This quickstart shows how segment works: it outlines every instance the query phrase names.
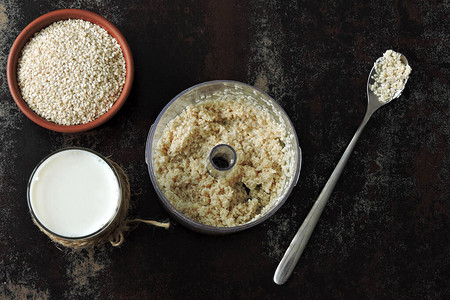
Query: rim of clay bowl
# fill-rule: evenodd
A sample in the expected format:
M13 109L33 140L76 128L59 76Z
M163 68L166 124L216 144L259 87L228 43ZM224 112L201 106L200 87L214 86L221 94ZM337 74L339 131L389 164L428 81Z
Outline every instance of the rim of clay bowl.
M132 86L134 74L134 66L132 54L129 46L124 37L116 27L110 22L98 14L89 11L78 9L62 9L47 13L39 17L26 26L18 36L12 46L9 55L7 65L7 78L8 84L12 97L19 108L30 120L44 128L54 131L66 133L75 133L89 130L99 126L106 122L118 112L125 102L130 92ZM98 25L107 31L111 36L117 40L122 50L125 59L126 67L126 73L125 82L121 94L111 108L104 114L98 118L88 123L77 125L62 125L54 123L43 118L34 112L26 103L23 99L17 83L17 63L24 46L35 33L55 22L61 20L66 20L69 19L81 19L92 23Z

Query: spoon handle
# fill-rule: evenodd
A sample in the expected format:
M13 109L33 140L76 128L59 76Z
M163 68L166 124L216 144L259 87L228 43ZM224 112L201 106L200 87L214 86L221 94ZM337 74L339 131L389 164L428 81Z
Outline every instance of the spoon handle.
M273 279L275 283L279 285L283 284L287 281L296 265L307 244L314 229L333 190L359 138L361 133L371 116L374 110L368 109L360 125L339 161L331 175L309 213L291 242L276 270Z

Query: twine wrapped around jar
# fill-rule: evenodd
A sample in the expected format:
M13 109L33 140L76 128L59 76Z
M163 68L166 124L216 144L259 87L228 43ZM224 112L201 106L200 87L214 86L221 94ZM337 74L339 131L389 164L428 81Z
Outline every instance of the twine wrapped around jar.
M171 226L169 222L161 222L150 220L146 220L138 218L129 218L130 200L131 196L129 180L123 169L115 162L107 158L108 162L115 168L122 187L122 199L116 215L114 219L106 228L96 235L83 239L66 239L55 235L51 233L44 228L33 217L33 221L40 230L46 234L52 241L65 247L77 250L94 247L101 247L108 243L117 248L125 242L124 234L130 230L132 224L144 223L167 229Z

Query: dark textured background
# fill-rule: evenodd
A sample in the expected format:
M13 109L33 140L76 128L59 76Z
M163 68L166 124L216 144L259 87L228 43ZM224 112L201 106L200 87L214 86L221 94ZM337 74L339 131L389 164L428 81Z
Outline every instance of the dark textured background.
M281 299L315 298L360 299L449 299L450 249L449 243L450 93L450 5L449 1L360 1L351 5L327 1L54 1L24 1L2 0L0 4L0 263L0 298L175 299ZM76 253L60 250L32 223L26 203L26 184L31 172L40 159L51 152L67 146L87 147L107 155L123 166L130 178L136 204L133 215L145 218L164 219L168 217L158 201L144 162L144 147L149 128L164 105L179 92L195 84L214 79L233 79L254 85L266 91L278 101L294 122L303 152L303 166L299 183L286 203L273 217L255 228L230 236L214 237L197 234L177 225L168 231L142 225L130 233L121 248ZM136 65L135 80L130 97L120 112L100 128L81 134L61 134L38 127L21 113L11 98L6 81L6 59L14 39L29 22L49 11L71 7L85 8L106 17L120 29L130 44ZM271 282L274 271L286 248L311 207L360 122L366 107L366 80L373 63L387 48L405 53L414 71L401 98L380 109L369 122L292 277L283 287Z

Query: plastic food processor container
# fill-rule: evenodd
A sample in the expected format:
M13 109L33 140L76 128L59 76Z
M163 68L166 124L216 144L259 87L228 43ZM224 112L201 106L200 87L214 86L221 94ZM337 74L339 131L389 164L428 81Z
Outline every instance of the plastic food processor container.
M227 234L241 231L250 228L263 222L276 212L288 198L299 177L302 160L302 155L295 130L289 118L286 113L270 96L259 90L249 85L234 81L217 80L202 83L185 90L172 99L159 114L155 122L150 128L146 144L145 157L151 181L163 206L174 219L189 229L200 233L216 235ZM284 124L287 133L288 139L287 147L290 147L291 154L289 160L291 167L291 171L288 175L282 192L269 208L262 211L264 211L260 217L249 222L241 225L230 227L218 227L204 224L194 220L186 216L175 208L172 204L165 196L158 183L154 168L155 150L158 142L162 135L167 124L184 110L188 105L195 105L207 100L207 96L224 91L236 93L250 100L259 107L269 112L274 118L277 123ZM214 153L220 153L222 149L211 149L209 160ZM224 151L222 154L227 154L226 145L220 145ZM218 172L222 170L217 166Z

